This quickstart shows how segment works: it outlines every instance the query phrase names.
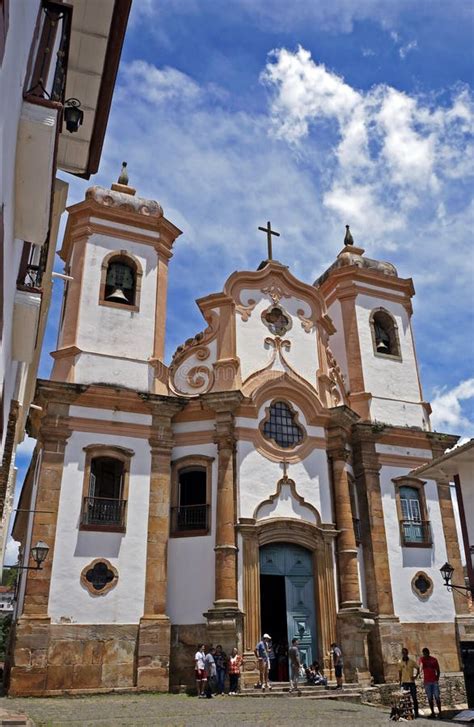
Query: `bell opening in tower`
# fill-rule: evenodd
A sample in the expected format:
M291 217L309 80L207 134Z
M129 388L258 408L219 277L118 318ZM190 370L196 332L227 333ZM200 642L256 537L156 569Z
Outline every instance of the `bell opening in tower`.
M261 610L261 635L268 633L271 637L270 666L269 681L288 681L288 663L287 659L288 649L287 618L287 611L285 581L285 576L273 575L260 575Z

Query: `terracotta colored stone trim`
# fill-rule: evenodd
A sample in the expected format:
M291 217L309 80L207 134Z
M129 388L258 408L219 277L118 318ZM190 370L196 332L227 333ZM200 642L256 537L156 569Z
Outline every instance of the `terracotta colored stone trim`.
M92 562L85 566L81 572L80 579L81 585L88 591L91 596L96 597L104 596L117 585L119 575L117 569L105 558L95 558ZM86 577L88 571L94 568L94 566L99 563L104 563L114 576L112 580L108 583L100 590L96 590Z
M438 497L442 520L448 562L452 565L458 575L464 572L462 564L453 505L449 483L449 478L442 479L437 480L437 485ZM452 596L453 596L455 609L457 615L470 614L468 600L464 593L453 591Z

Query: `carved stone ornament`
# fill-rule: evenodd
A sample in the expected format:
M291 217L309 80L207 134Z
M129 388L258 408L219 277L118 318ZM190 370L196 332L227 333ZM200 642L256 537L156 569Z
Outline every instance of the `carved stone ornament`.
M342 403L345 390L345 386L344 377L340 368L332 352L329 347L326 347L326 351L329 373L329 390L334 406L337 406Z
M89 592L91 596L103 596L116 586L118 579L118 571L106 558L97 558L88 565L82 570L80 579L83 586Z
M283 336L292 328L292 321L291 316L278 305L273 305L262 312L261 317L263 323L274 336Z
M184 382L198 393L203 393L211 389L214 381L214 374L210 365L192 364L196 361L204 361L210 358L210 352L208 344L216 338L218 329L219 315L211 310L206 316L209 325L205 330L188 339L175 350L169 370L170 386L173 391L180 394L190 394L179 382ZM194 356L194 361L187 361Z
M157 217L159 218L163 216L163 210L160 204L155 201L112 190L96 185L87 189L86 194L86 199L92 200L98 204L109 207L119 208L137 214L149 217Z

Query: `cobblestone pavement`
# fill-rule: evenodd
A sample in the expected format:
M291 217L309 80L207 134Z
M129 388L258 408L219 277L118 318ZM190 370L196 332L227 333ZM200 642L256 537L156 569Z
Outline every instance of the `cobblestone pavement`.
M390 724L387 710L347 702L323 700L313 700L295 697L258 699L248 698L217 697L212 700L200 700L182 695L128 694L68 698L0 698L0 708L11 712L28 714L37 727L58 727L79 725L83 727L132 727L145 725L149 727L213 727L220 724L236 727L264 726L279 727L283 725L343 727L386 727ZM430 721L420 720L416 723L430 725ZM453 724L445 721L435 720L437 724Z

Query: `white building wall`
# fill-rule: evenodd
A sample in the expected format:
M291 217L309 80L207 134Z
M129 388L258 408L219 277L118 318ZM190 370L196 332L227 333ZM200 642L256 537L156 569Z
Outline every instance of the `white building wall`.
M359 335L365 390L373 395L371 406L371 418L395 425L417 426L427 428L426 416L420 403L421 399L413 342L408 314L401 303L365 295L358 295L356 301L356 312ZM374 355L370 317L372 311L380 307L385 308L394 318L397 324L401 353L401 361L394 359Z
M167 612L173 625L205 623L204 612L211 608L215 599L215 560L216 500L218 468L217 459L217 448L215 444L174 447L172 455L172 460L191 455L204 455L216 458L212 464L211 530L210 534L206 536L177 538L171 537L168 543L168 573Z
M238 314L236 318L236 329L237 351L241 364L242 380L244 381L253 373L266 367L272 358L273 348L264 343L266 337L274 338L261 319L262 312L272 307L271 301L258 290L242 291L241 298L244 302L252 299L258 302L246 322ZM291 317L292 325L290 329L282 338L289 340L291 344L290 350L284 350L284 356L290 366L299 374L314 386L316 385L316 373L319 366L317 347L317 334L314 328L311 332L307 332L303 329L301 320L296 313L301 309L305 315L310 315L309 305L305 301L294 298L282 298L279 305ZM278 368L278 355L277 364L274 368Z
M391 479L409 474L409 468L382 466L380 474L381 491L387 542L390 573L394 604L394 612L399 617L401 622L453 622L455 615L453 597L443 585L439 570L447 559L447 555L436 483L431 480L426 481L425 492L429 520L431 524L433 543L431 548L401 547L399 523L395 495L395 487ZM411 582L417 571L423 571L432 579L434 587L432 595L426 600L420 599L412 589Z
M15 166L18 126L23 102L22 93L30 49L38 11L39 2L35 0L28 2L9 2L9 22L4 56L0 76L0 139L2 152L0 156L0 209L3 205L4 225L4 241L3 245L4 267L4 279L0 283L3 299L3 324L2 345L0 349L0 382L4 382L3 396L4 422L8 419L11 399L17 396L15 390L18 362L12 360L12 326L14 301L16 290L16 282L24 241L14 238L15 198ZM0 455L3 450L3 440L0 444Z
M119 383L142 390L148 387L148 367L146 363L153 352L155 320L157 269L157 254L153 246L96 234L92 234L86 247L77 334L77 345L84 352L97 354L93 362L86 358L79 362L75 376L76 383L88 383L92 380ZM139 311L135 312L126 308L117 308L99 305L99 300L102 262L106 255L115 251L119 254L122 249L137 258L143 270ZM112 369L110 359L100 360L100 356L109 356L114 358ZM90 372L92 365L97 368L93 375Z
M277 483L283 476L283 471L281 463L271 461L255 450L253 442L241 440L237 446L237 464L238 492L237 517L253 518L259 505L276 493ZM290 479L294 480L297 494L304 498L305 502L315 507L321 517L321 522L332 523L332 512L327 459L325 450L316 449L301 462L288 464L288 475ZM289 508L286 516L313 521L296 503L291 503L287 501L283 508ZM286 492L281 495L288 501L288 496ZM278 513L273 516L283 516Z
M144 609L148 511L151 461L150 446L146 439L82 432L74 432L69 439L66 447L57 522L56 543L52 570L49 606L49 614L53 622L118 624L139 622ZM103 444L126 447L134 451L131 464L125 533L114 533L83 531L78 530L82 504L85 457L84 447L92 444ZM104 596L92 596L80 583L81 570L99 556L108 559L118 571L118 581L116 586Z

